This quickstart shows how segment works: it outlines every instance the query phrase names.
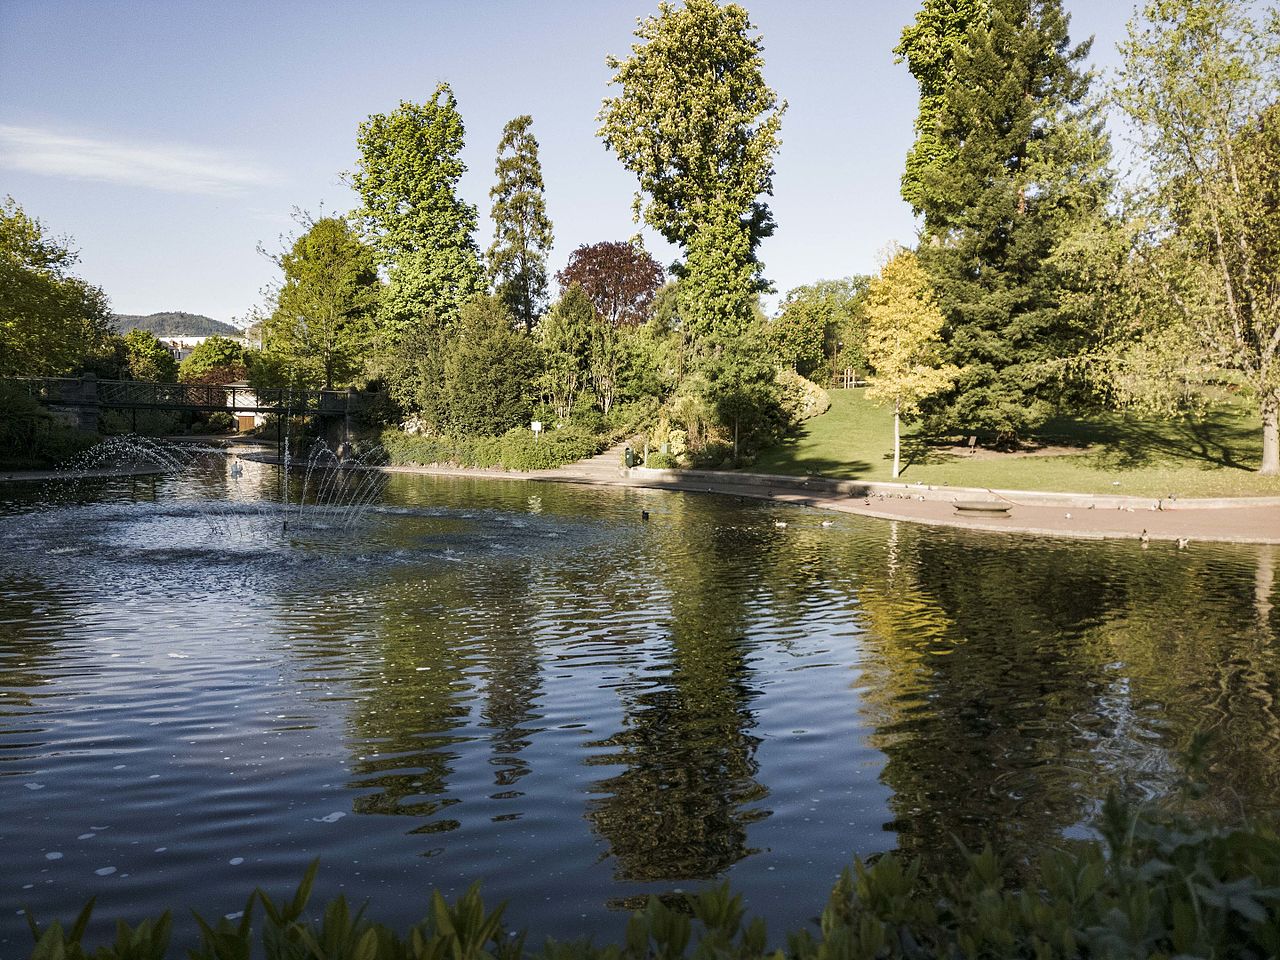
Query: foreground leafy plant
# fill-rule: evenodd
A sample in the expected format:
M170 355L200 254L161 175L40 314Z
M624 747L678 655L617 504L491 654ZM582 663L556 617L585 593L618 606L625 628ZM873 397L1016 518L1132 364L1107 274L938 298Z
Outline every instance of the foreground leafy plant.
M1137 807L1112 796L1106 801L1098 827L1100 838L1049 851L1023 870L1024 882L1009 883L1015 872L991 848L965 853L963 870L940 879L924 876L919 863L890 854L843 872L815 929L790 934L785 947L771 951L763 920L747 918L742 899L725 884L668 904L654 897L629 919L621 945L596 946L588 941L548 941L540 952L526 952L524 937L510 934L502 923L503 908L487 910L475 884L451 906L435 892L427 916L404 935L370 920L341 896L330 902L317 920L306 914L318 865L313 863L290 900L279 905L260 889L251 894L237 923L223 918L214 926L197 914L201 942L185 954L191 960L520 960L527 955L543 960L847 960L950 958L1103 958L1198 957L1265 958L1280 955L1280 837L1267 825L1220 828L1178 813ZM68 928L54 922L43 930L29 917L35 944L32 960L162 960L169 955L170 913L132 927L118 922L115 940L92 951L82 944L94 906L91 900Z

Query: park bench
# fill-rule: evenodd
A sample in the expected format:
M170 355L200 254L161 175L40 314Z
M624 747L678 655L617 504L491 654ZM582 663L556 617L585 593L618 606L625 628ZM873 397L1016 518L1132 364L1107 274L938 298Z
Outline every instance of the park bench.
M1003 516L1008 516L1009 510L1009 505L998 501L988 500L978 501L954 501L953 505L958 513L963 514L998 517Z

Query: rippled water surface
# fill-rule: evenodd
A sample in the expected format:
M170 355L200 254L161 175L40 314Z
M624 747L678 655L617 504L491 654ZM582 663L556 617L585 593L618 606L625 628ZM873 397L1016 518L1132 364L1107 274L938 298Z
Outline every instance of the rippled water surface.
M454 895L479 878L488 898L509 900L508 919L537 933L618 935L623 909L645 897L728 877L777 933L810 920L849 859L896 847L944 862L954 843L994 835L1009 851L1083 832L1110 785L1157 794L1180 776L1180 751L1197 727L1212 730L1213 803L1273 810L1280 785L1274 549L1074 542L950 531L698 495L396 476L378 508L347 533L321 515L280 530L269 468L250 465L242 477L135 478L58 492L0 487L0 956L27 945L24 903L41 919L70 916L93 894L103 918L194 908L212 917L237 910L254 884L284 893L319 856L318 895L370 896L375 917L403 924L420 917L430 887Z

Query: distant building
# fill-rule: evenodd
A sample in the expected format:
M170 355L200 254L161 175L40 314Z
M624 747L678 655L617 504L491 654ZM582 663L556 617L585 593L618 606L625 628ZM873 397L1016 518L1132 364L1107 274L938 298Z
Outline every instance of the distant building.
M235 394L227 393L227 404L236 423L237 431L242 433L264 424L266 419L265 415L252 409L257 406L256 396L247 381L242 380L226 384L226 387L235 389Z
M165 336L158 339L179 364L191 354L195 347L207 340L210 336ZM244 346L250 345L245 337L224 337L224 339L230 339Z

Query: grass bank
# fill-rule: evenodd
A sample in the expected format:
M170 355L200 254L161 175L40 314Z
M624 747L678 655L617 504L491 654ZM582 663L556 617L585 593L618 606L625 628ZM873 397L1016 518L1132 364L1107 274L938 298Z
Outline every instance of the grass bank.
M1033 439L1036 448L1011 454L980 450L973 454L949 444L930 441L909 427L904 430L902 481L957 486L1156 496L1219 496L1280 495L1280 478L1258 476L1255 472L1261 458L1261 426L1257 414L1242 402L1223 401L1197 418L1159 419L1112 413L1087 419L1064 417L1050 421ZM841 479L892 480L892 412L868 402L862 389L831 391L830 411L805 423L797 434L763 452L749 469L755 472L802 475L811 473Z

